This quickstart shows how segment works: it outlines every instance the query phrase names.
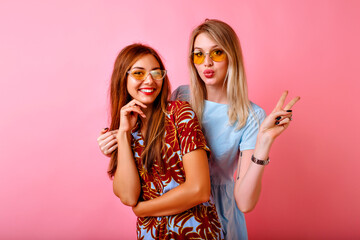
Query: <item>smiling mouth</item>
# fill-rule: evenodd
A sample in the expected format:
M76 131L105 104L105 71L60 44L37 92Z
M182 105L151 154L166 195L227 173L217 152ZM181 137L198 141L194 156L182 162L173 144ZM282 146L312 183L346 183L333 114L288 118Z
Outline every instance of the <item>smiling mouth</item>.
M154 91L154 89L140 89L140 91L149 93Z
M139 89L140 92L144 94L149 95L153 94L155 91L155 89Z

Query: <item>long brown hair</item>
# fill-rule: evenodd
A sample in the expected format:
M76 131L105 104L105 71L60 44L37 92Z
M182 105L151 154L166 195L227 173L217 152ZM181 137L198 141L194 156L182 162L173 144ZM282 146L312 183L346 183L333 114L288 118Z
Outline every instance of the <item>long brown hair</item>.
M110 130L118 129L120 124L120 109L132 99L127 90L127 73L136 61L149 54L155 57L159 64L161 69L166 69L158 53L151 47L141 44L133 44L122 49L115 60L113 72L111 77L110 92L111 118ZM151 168L155 160L161 168L162 162L161 151L163 143L163 139L165 128L165 118L166 108L171 91L168 77L167 74L163 80L161 92L155 100L153 104L153 110L151 116L148 121L148 127L144 142L145 147L141 156L144 167L148 170ZM116 149L112 154L108 169L108 173L110 177L113 177L116 171L117 165L118 150ZM140 117L137 122L142 126Z
M193 30L190 38L188 63L190 71L190 92L190 103L197 115L199 122L201 122L204 109L204 101L207 97L207 93L205 84L200 77L193 63L192 54L194 50L194 43L197 36L202 33L206 33L211 38L226 52L229 62L226 76L224 82L224 86L227 90L228 112L230 126L236 124L236 129L239 129L245 125L249 113L254 113L248 98L248 90L246 76L243 61L242 51L238 37L234 30L227 23L214 19L206 19L205 21Z

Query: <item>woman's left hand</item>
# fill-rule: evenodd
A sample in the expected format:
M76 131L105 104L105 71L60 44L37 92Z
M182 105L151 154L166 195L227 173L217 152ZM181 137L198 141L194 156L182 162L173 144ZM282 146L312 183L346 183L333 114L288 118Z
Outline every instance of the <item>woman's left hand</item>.
M275 140L289 125L292 118L292 114L293 114L291 109L296 102L301 98L299 97L294 97L284 108L283 106L285 102L286 98L288 94L288 91L284 91L276 106L272 112L265 118L260 127L259 136L266 139L271 142Z

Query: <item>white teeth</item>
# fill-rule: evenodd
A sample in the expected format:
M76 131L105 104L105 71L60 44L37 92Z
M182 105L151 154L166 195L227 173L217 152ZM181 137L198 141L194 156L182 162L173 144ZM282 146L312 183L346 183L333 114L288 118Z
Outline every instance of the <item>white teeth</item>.
M155 90L153 89L142 89L139 91L146 92L153 92Z
M140 91L149 93L154 91L154 89L141 89Z

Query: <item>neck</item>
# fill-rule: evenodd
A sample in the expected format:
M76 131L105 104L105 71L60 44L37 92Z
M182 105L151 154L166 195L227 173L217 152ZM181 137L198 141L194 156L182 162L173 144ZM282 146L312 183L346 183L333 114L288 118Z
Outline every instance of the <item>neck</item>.
M146 116L145 122L147 122L150 117L152 113L152 105L147 105L147 108L143 108L141 109Z
M227 98L226 86L222 86L222 84L219 88L219 86L206 86L207 94L207 98L206 100L214 102L223 104L227 104L228 103Z
M152 105L147 105L147 108L143 108L141 109L145 115L146 117L147 118L143 118L141 117L142 124L141 129L141 133L144 138L145 138L145 137L147 130L148 125L148 121L151 116L152 112Z

